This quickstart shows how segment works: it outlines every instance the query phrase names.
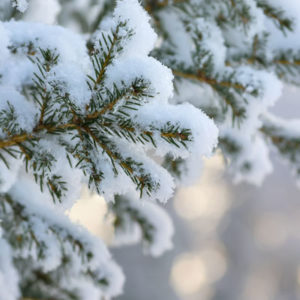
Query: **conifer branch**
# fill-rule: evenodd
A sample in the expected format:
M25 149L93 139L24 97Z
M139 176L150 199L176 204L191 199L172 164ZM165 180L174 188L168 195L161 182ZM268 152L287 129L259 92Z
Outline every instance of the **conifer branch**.
M233 116L233 122L235 118L239 119L244 117L245 113L245 109L239 105L236 101L234 95L228 90L232 89L240 94L246 91L246 87L239 83L232 82L228 81L219 81L215 79L207 77L201 72L197 74L184 72L175 70L172 71L174 75L182 78L201 82L210 85L212 89L216 92L225 103L227 105L231 108Z
M55 126L39 125L35 127L32 133L26 133L18 135L11 136L6 139L2 140L0 140L0 149L2 149L18 145L25 142L37 139L40 139L39 135L40 133L45 131L48 133L63 132L61 131L76 129L78 125L79 124L69 123L68 124L64 124Z
M151 14L152 13L156 10L162 9L167 7L170 5L174 5L178 4L185 3L189 2L189 0L171 0L173 1L167 0L160 1L158 0L145 0L145 2L146 2L144 6L147 11Z
M83 267L80 276L84 275L89 277L97 285L102 288L109 284L109 279L100 274L95 274L88 265L91 262L95 254L86 238L80 239L78 233L75 234L68 228L61 227L60 223L54 224L53 220L42 217L30 212L28 208L19 203L8 194L0 194L0 214L2 221L6 221L3 225L5 229L5 234L10 238L13 248L21 250L30 249L37 252L41 260L47 253L47 246L44 240L39 239L40 230L46 230L43 234L49 235L49 239L57 239L59 249L62 253L62 262L57 268L63 271L72 262L68 257L72 252L81 258L83 264L87 263L86 267ZM42 269L36 268L31 271L35 280L27 283L27 291L23 296L27 299L32 299L30 290L36 286L39 282L51 289L53 288L58 291L68 299L74 299L75 295L73 292L61 287L56 281L59 276L59 272L55 275L55 271L45 272ZM34 225L37 219L41 222L49 222L47 227L38 229L38 233L36 234ZM26 230L24 235L20 235L21 228ZM92 269L95 266L91 265ZM56 278L53 278L52 273ZM73 275L78 276L78 274Z
M271 143L282 157L282 158L290 163L291 167L294 171L296 176L299 177L300 175L300 134L297 129L297 124L293 126L289 125L289 121L279 120L270 116L264 116L263 121L263 125L260 129L260 131Z
M247 24L251 21L251 16L249 12L249 6L242 1L238 0L239 1L233 0L229 0L229 2L231 6L230 10L228 12L228 19L225 19L223 15L221 13L221 18L219 14L218 20L222 22L222 21L226 21L228 23L232 22L241 21L244 28L245 28ZM232 8L232 12L231 10Z
M116 231L126 231L126 226L128 226L127 222L128 222L127 218L129 218L132 223L138 224L142 232L142 237L143 241L149 244L153 243L154 239L153 235L155 234L155 227L149 221L138 209L131 205L130 200L126 199L126 197L116 196L115 201L113 205L111 205L111 209L114 214L114 227Z
M118 24L115 30L112 34L113 37L111 41L110 39L110 45L106 53L105 52L104 60L103 60L101 65L100 72L98 70L98 74L97 77L95 81L94 89L96 89L97 85L101 83L102 82L105 75L106 70L108 66L111 62L114 56L114 53L115 47L119 39L118 33L121 26L125 26L122 24Z
M262 9L263 13L269 18L274 21L276 25L281 31L285 32L285 30L292 31L293 29L294 23L291 19L286 17L284 13L284 11L279 8L276 8L267 3L265 0L257 0L257 6Z
M184 78L198 81L209 84L210 85L214 87L215 86L219 86L228 88L232 88L236 90L239 90L244 92L246 89L246 87L239 83L223 81L219 81L215 79L207 77L201 72L199 70L199 73L197 74L181 72L182 71L173 70L173 74L176 76Z
M272 61L272 64L285 65L289 65L300 66L300 60L282 60L284 59L280 60L281 59L277 60L276 59Z

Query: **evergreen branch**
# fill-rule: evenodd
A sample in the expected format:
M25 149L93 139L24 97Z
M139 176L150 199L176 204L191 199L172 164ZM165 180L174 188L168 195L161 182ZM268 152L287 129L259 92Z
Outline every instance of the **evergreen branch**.
M126 94L125 93L121 93L111 101L106 104L100 111L96 111L87 115L86 117L88 120L92 120L96 119L102 115L103 115L109 111L112 111L118 102L122 100Z
M118 123L114 123L107 121L99 124L102 128L107 127L111 131L104 131L109 134L113 134L119 137L124 137L134 143L141 142L143 145L146 142L150 142L156 148L156 142L154 139L154 132L160 132L159 136L170 143L175 144L178 148L178 146L175 142L175 140L181 143L185 148L186 146L185 142L192 141L192 135L189 129L182 129L178 126L174 126L168 121L163 128L156 127L152 124L150 129L145 130L141 124L131 122L131 119L125 119Z
M116 196L114 204L111 207L112 213L113 211L115 217L114 222L114 227L117 233L122 231L126 231L128 224L128 218L134 223L138 224L140 228L142 233L142 237L143 241L149 244L153 243L155 231L155 228L140 211L131 204L129 200L124 197Z
M171 5L185 3L189 2L189 0L171 0L173 1L167 0L160 1L158 0L145 0L145 2L144 6L147 12L151 14L155 11L158 10L165 8Z
M98 187L101 180L103 176L103 173L98 171L94 162L89 157L89 150L86 146L84 136L81 127L77 127L77 129L81 142L84 151L83 155L81 155L73 149L70 152L73 156L77 158L79 161L78 165L81 165L83 161L85 161L89 163L91 167L92 173L91 171L89 182L89 188L94 181L96 189L98 193L100 192ZM83 166L83 170L85 171L85 166Z
M300 66L300 60L290 60L278 59L278 60L276 59L272 61L272 64L285 65L296 66Z
M15 133L20 133L20 135L23 131L20 127L19 122L18 124L18 119L15 108L8 100L7 102L8 108L0 111L0 122L3 132L4 132L8 135L11 135Z
M228 136L224 136L220 138L219 139L219 143L220 147L224 153L228 154L226 155L234 156L238 155L241 151L242 150L241 147L235 140Z
M0 140L0 149L2 149L18 145L25 142L33 140L40 140L38 139L42 138L37 135L45 130L48 133L63 132L61 131L76 129L78 125L79 124L70 123L66 123L68 124L65 124L54 126L38 125L38 126L34 128L32 133L26 133L18 135L11 136L4 140Z
M297 67L300 66L300 60L296 59L287 59L281 58L283 59L275 58L273 60L266 62L261 59L262 58L252 56L251 58L239 60L234 60L234 64L236 64L236 63L241 65L246 64L252 65L254 64L258 64L262 66L267 66L265 65L273 66L271 65L293 66ZM226 65L229 66L233 66L231 65L233 64L228 61L226 61Z
M257 33L254 37L252 45L252 53L250 58L249 59L249 63L254 62L256 59L257 61L257 53L259 45L259 39Z
M179 179L182 178L182 167L185 161L181 158L176 158L176 159L171 155L167 155L164 161L163 166L174 176Z
M178 77L191 80L202 82L207 84L211 86L213 90L217 92L222 100L231 108L233 116L233 122L235 118L243 118L245 115L245 109L239 105L235 99L234 95L228 90L232 88L239 94L240 94L246 91L246 87L242 84L228 81L219 81L215 79L207 77L202 73L200 71L198 74L178 71L173 69L173 74Z
M264 0L257 0L257 6L262 9L263 13L269 18L273 21L278 28L285 33L285 30L292 31L293 31L294 22L290 19L284 15L284 11L278 8L273 7Z
M280 154L288 159L296 170L296 173L299 177L300 173L300 135L296 136L289 136L286 134L284 129L280 128L275 125L267 124L265 122L264 127L260 128L260 132L264 134L272 143L277 149Z
M43 233L42 236L47 235L58 240L59 245L58 248L62 254L61 263L57 268L62 270L67 269L68 264L72 263L68 256L72 252L81 258L84 267L79 271L79 275L90 277L95 284L102 288L108 285L109 281L102 272L95 274L91 270L89 265L84 266L84 263L90 263L94 256L93 250L86 237L81 240L77 232L75 236L68 228L63 227L58 223L53 223L53 220L37 215L31 212L29 208L11 198L10 194L0 194L1 199L0 206L0 212L1 220L6 222L1 226L5 228L5 238L7 234L10 245L17 250L30 249L34 249L34 244L40 260L46 257L48 246L44 240L40 240L33 225L36 219L48 225ZM31 269L33 278L27 282L27 291L23 293L24 299L31 299L31 288L34 292L36 285L40 282L50 288L54 288L68 299L77 299L74 292L60 287L56 281L59 275L55 270L46 273L39 268ZM20 235L20 228L25 231L25 235ZM56 279L53 281L52 272ZM40 230L44 230L39 228L38 232L40 235ZM32 251L25 253L31 253L34 255ZM30 256L26 259L30 261Z
M111 161L116 173L117 173L117 171L115 167L114 168L115 164L116 163L121 166L121 167L131 178L137 185L140 191L140 197L142 197L145 186L149 187L148 188L148 192L147 193L149 194L152 188L151 187L151 183L148 183L149 177L149 175L136 175L132 165L132 161L130 161L122 159L120 155L112 151L107 145L109 143L105 143L101 141L99 137L97 137L95 133L88 127L82 126L82 129L88 133L89 135L93 140L108 156L111 160Z
M26 133L24 134L13 136L5 140L0 140L0 149L11 147L32 139L35 137L31 134L28 134Z
M236 7L236 4L234 0L230 0L231 5L234 7Z
M118 154L111 151L105 142L103 142L97 137L92 128L93 124L103 127L107 126L113 129L117 126L121 132L126 132L128 137L134 142L138 141L143 142L150 142L156 146L153 136L155 131L160 131L160 137L179 148L178 141L186 148L185 142L190 141L191 132L185 129L181 129L168 123L164 129L152 127L153 132L147 130L139 129L140 125L136 124L130 125L130 119L119 118L119 121L107 119L110 122L105 122L106 118L100 117L108 111L111 111L115 104L125 97L126 101L124 107L130 108L129 103L136 105L131 98L140 95L145 97L145 89L143 85L134 84L128 89L125 88L123 92L116 92L114 97L100 111L89 114L85 116L77 116L76 112L70 106L69 109L73 116L68 123L56 125L48 124L41 124L41 118L36 126L31 133L26 133L18 135L9 136L4 140L0 140L0 149L4 149L15 146L19 146L27 161L31 160L32 150L28 150L25 146L26 142L37 141L45 137L43 134L57 134L59 135L71 130L77 130L84 146L84 139L81 134L82 130L107 154L111 161L114 169L116 172L115 162L121 166L124 171L128 174L141 190L141 197L143 192L144 186L148 187L148 193L150 192L152 183L148 181L150 178L149 174L143 175L136 175L130 163L122 159ZM40 181L41 190L44 182L47 184L50 194L54 197L60 199L61 193L65 190L64 183L59 177L55 178L56 185L49 177L46 181L43 181L44 172L40 175L35 175L36 179ZM79 160L79 164L84 161L88 162L91 166L92 172L91 178L98 184L101 177L94 164L89 158L89 149L85 149L82 156L78 151L71 150L65 149Z
M214 87L215 86L219 86L228 88L232 88L236 90L239 90L243 92L246 90L246 87L239 83L234 83L227 81L218 81L215 79L206 77L202 72L199 72L198 74L182 72L181 71L173 70L173 74L176 76L184 78L198 81L209 84L210 85Z
M267 58L266 51L269 34L265 32L264 31L261 35L257 34L253 37L252 46L251 52L240 55L236 55L230 58L232 61L226 61L226 65L229 66L234 66L244 64L254 65L256 64L264 68L267 68L271 63Z
M110 46L108 48L107 52L104 52L104 59L101 63L101 66L99 70L98 69L98 74L95 81L94 85L94 89L96 89L97 85L99 85L102 81L105 75L107 68L110 64L112 60L114 57L114 50L116 45L120 38L118 35L119 31L121 26L125 26L124 25L119 23L116 28L114 32L112 32L112 37L113 35L112 41L109 37ZM103 34L103 38L106 44L108 43ZM94 60L95 58L97 62L97 58L95 55Z
M243 2L245 1L237 0L227 0L228 3L229 1L230 6L227 6L228 10L228 19L226 20L224 16L222 15L224 14L219 15L217 20L219 21L218 23L220 24L220 20L222 22L227 21L227 23L239 24L238 23L240 20L245 29L247 24L248 25L251 20L250 9L248 5Z
M261 69L267 69L274 70L279 78L288 82L292 82L298 84L297 77L296 75L300 73L300 57L299 53L294 53L293 49L281 50L274 54L272 58L267 58L265 50L266 36L262 39L258 38L256 34L254 39L253 46L252 54L243 56L232 57L232 61L227 61L226 64L227 66L248 65L253 65Z
M297 77L295 77L296 73L300 74L300 55L299 50L296 54L292 49L287 49L289 50L282 50L275 54L275 56L272 61L271 64L275 69L275 70L279 77L286 79L288 80L286 81L292 81L297 80ZM290 77L290 79L288 75L292 75Z

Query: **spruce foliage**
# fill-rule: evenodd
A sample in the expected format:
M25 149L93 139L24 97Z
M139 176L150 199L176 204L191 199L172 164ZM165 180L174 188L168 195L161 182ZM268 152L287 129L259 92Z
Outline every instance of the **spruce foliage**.
M285 160L289 162L296 177L300 176L300 139L299 122L280 119L268 111L280 96L283 83L298 85L300 76L300 45L292 41L300 28L291 10L269 0L143 0L95 1L51 0L51 9L43 12L45 1L3 0L0 6L0 300L33 299L110 299L120 294L124 283L124 274L113 260L104 244L81 227L72 223L65 214L78 200L82 186L87 185L90 190L104 197L114 218L115 244L121 244L142 241L145 252L156 257L172 247L173 224L159 202L165 203L173 194L176 187L193 181L200 168L199 160L213 153L219 136L218 151L222 154L235 181L247 181L259 185L272 168L268 149L274 149ZM279 39L286 41L286 45L278 46ZM58 22L61 26L41 24ZM78 33L74 33L74 23Z

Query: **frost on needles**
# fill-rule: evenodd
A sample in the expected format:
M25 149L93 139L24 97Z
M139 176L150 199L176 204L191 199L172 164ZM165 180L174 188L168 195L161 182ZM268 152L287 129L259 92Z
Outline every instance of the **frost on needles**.
M211 119L190 104L173 105L168 102L173 94L172 72L149 54L155 45L157 37L149 23L149 17L137 0L118 1L113 14L105 18L88 38L63 27L12 20L0 23L0 217L0 299L11 300L26 298L43 299L109 299L121 293L124 279L122 272L113 260L104 244L81 227L72 223L65 214L79 197L82 185L86 184L110 203L116 216L116 232L120 237L126 235L126 222L133 222L140 230L146 251L155 256L170 248L173 229L168 216L155 202L165 203L174 194L175 182L171 175L160 163L166 156L178 159L199 158L210 155L217 141L218 130ZM15 10L23 11L21 1L12 1L12 7L2 5L2 12L9 20L9 15L23 18Z
M43 299L110 299L121 293L124 279L121 269L116 265L105 246L100 240L69 220L66 214L79 197L81 187L85 185L105 198L114 217L115 244L119 245L142 241L145 253L156 256L171 248L173 231L172 223L161 205L171 198L177 186L189 184L201 173L201 157L211 155L219 137L218 150L223 156L234 181L247 181L259 185L272 169L268 150L273 149L288 162L298 179L300 174L300 133L298 120L287 121L271 114L270 109L280 97L283 83L298 85L300 81L300 44L299 39L300 25L297 19L298 0L122 0L116 1L104 0L97 4L92 0L1 0L0 5L0 267L0 299L11 300L26 298Z
M175 94L171 101L175 103L190 103L201 109L214 120L219 129L220 135L218 147L227 164L227 169L234 182L244 181L260 185L273 168L270 158L270 150L274 150L282 160L287 161L298 181L299 177L300 156L298 144L300 139L299 129L290 132L283 129L293 126L288 120L281 120L280 125L265 123L266 117L282 93L283 84L299 86L300 79L300 44L299 1L295 0L145 0L140 1L151 17L152 23L159 38L151 55L170 68L174 74ZM67 26L71 26L72 14L81 16L77 24L83 32L89 32L98 26L113 10L113 1L104 0L102 7L96 10L92 0L83 3L72 1L72 7L67 0L60 0L64 11L68 10L68 13L61 13L57 18ZM187 160L177 159L167 156L163 165L184 184L189 183L191 178L199 175L199 163L191 157ZM92 12L97 16L91 20L85 20L82 16ZM279 135L283 140L281 144L275 137ZM286 145L286 150L282 152L282 144ZM264 130L271 125L273 130ZM188 170L189 176L185 176Z

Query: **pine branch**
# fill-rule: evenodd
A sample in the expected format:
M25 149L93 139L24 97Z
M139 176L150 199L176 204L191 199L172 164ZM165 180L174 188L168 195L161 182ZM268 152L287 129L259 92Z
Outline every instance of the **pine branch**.
M145 4L144 5L145 9L151 14L156 11L167 7L171 5L181 4L182 3L186 3L190 1L188 0L165 0L161 1L157 0L144 0Z
M253 41L252 48L252 53L240 56L235 56L230 58L226 63L227 67L228 66L234 67L242 65L252 65L258 69L262 69L273 70L277 74L278 78L285 81L290 83L299 84L298 76L296 76L300 74L300 55L291 49L284 50L282 49L275 52L271 58L267 58L266 51L267 35L265 34L261 37L255 36Z
M133 199L131 199L126 196L116 196L114 203L109 207L114 217L115 240L118 245L121 237L121 243L128 243L127 238L128 237L131 244L130 235L138 229L141 234L140 240L146 253L155 256L159 256L172 247L171 239L173 234L173 227L169 218L161 207L155 203L146 201L142 203ZM138 240L133 242L139 242Z
M284 33L287 31L293 31L294 25L294 24L293 20L285 16L285 12L282 9L274 7L264 0L257 0L257 6L262 9L263 13L274 22L277 27Z
M206 77L204 73L200 72L198 74L179 71L173 69L173 74L178 77L182 78L201 82L210 85L213 90L219 94L220 98L230 107L232 111L233 121L237 118L238 119L244 119L246 110L236 101L235 96L231 93L230 88L239 94L240 94L246 91L246 87L239 83L227 81L219 81L213 78Z
M34 140L38 140L42 138L39 134L45 132L49 134L58 133L64 132L68 130L73 130L77 128L78 124L74 123L66 123L68 124L63 124L55 126L39 125L34 128L32 133L27 133L19 135L11 136L4 140L0 140L0 149L2 149L12 147L25 142Z
M130 205L130 201L124 197L117 196L115 199L115 203L110 207L115 216L114 223L114 227L117 232L120 231L121 233L124 229L125 232L129 224L126 223L128 222L127 218L129 218L132 223L137 223L141 229L142 233L142 237L143 241L149 244L153 243L154 239L153 235L155 234L155 228L144 215L142 215L140 211L132 205Z
M272 118L264 116L264 123L260 131L272 144L277 150L280 155L291 164L291 168L295 171L297 177L300 177L300 134L294 126L292 128L288 121L279 120L281 121L276 123L276 119L272 120Z
M132 121L128 112L135 111L146 101L153 96L148 87L150 85L141 78L137 78L129 85L122 82L119 89L115 84L112 91L104 86L104 80L106 69L112 62L120 40L118 36L117 28L113 39L102 37L108 49L104 54L104 59L100 58L100 53L93 55L96 79L89 78L96 85L102 84L102 89L96 90L90 85L92 93L91 101L84 114L70 101L68 93L61 93L57 82L49 83L47 77L53 66L57 65L59 58L57 54L48 50L39 49L43 59L36 58L39 74L35 73L34 85L32 88L34 99L40 108L40 117L32 132L8 135L5 139L0 140L0 149L7 151L15 146L19 147L25 158L26 166L31 166L36 182L40 183L41 191L45 184L53 198L60 201L66 189L64 180L58 175L51 175L52 164L53 160L45 150L39 154L43 157L44 165L35 166L39 158L35 152L40 141L51 135L61 136L59 143L65 150L71 167L70 159L68 153L72 155L78 162L76 166L81 168L86 174L90 174L89 184L94 183L98 192L100 192L98 187L104 175L96 166L91 156L91 151L97 151L97 146L105 153L110 160L115 174L118 173L116 165L119 165L132 180L140 191L141 198L145 189L148 195L159 186L144 169L142 164L136 162L131 158L122 158L120 151L115 149L108 136L114 135L120 138L126 138L129 142L150 143L156 148L155 132L159 132L160 138L177 147L187 147L186 143L191 141L191 132L187 129L181 128L168 122L161 128L151 126L146 128L142 125ZM63 136L68 133L81 140L81 146L74 147L63 141ZM57 120L53 120L53 108L55 104L61 106ZM120 26L126 25L120 22ZM34 92L38 93L37 97Z
M276 59L272 61L273 64L284 65L296 66L300 66L300 60L290 60L278 59L278 60Z
M182 179L183 174L182 173L182 168L185 162L182 158L178 158L174 159L174 157L170 155L167 155L164 161L163 165L174 177L178 179Z
M225 22L226 23L235 26L242 24L245 30L248 28L249 24L253 18L250 13L250 9L249 5L242 0L226 0L225 2L227 10L227 17L225 17L225 14L221 11L218 15L217 19L217 23L221 26L223 26Z
M112 40L110 36L108 36L108 37L110 45L108 47L107 51L104 52L104 58L99 64L99 61L95 55L94 58L95 59L97 64L101 65L99 69L98 68L96 73L97 75L95 82L94 89L102 82L106 72L108 66L112 61L114 57L114 53L116 44L120 41L119 32L120 27L125 25L123 24L118 24L114 32L112 32ZM108 42L103 34L103 39L107 46ZM101 49L103 49L103 47L101 43L100 44Z
M214 87L219 86L221 87L232 88L236 90L239 90L243 92L246 90L246 87L239 83L226 81L219 81L215 79L206 77L200 70L198 74L197 74L181 72L182 71L173 70L173 75L187 79L189 79L199 81L205 83Z
M20 267L28 262L27 269L27 273L30 272L32 276L29 278L25 277L21 277L21 286L26 286L22 293L23 297L35 297L40 287L47 287L50 296L52 290L59 291L59 297L64 297L64 299L77 299L77 292L61 286L58 280L63 274L67 274L69 264L72 264L72 255L76 255L77 259L82 263L81 268L71 276L84 276L90 279L96 285L103 290L110 284L109 278L106 278L106 269L97 273L97 269L102 264L98 261L92 261L97 255L96 251L101 251L101 248L95 249L94 245L90 243L88 238L78 231L72 232L69 227L65 228L61 225L66 225L65 220L62 224L54 223L54 219L43 217L31 212L31 208L23 206L16 199L12 199L8 194L1 194L0 211L1 220L3 221L4 237L16 251L25 251L29 257L20 258L19 256L18 261ZM50 247L57 247L56 251L61 251L61 263L53 270L45 272L36 264L30 265L31 260L36 252L40 261L46 260ZM57 245L52 243L54 238L57 242ZM41 225L35 228L36 224ZM25 234L20 233L25 231Z

